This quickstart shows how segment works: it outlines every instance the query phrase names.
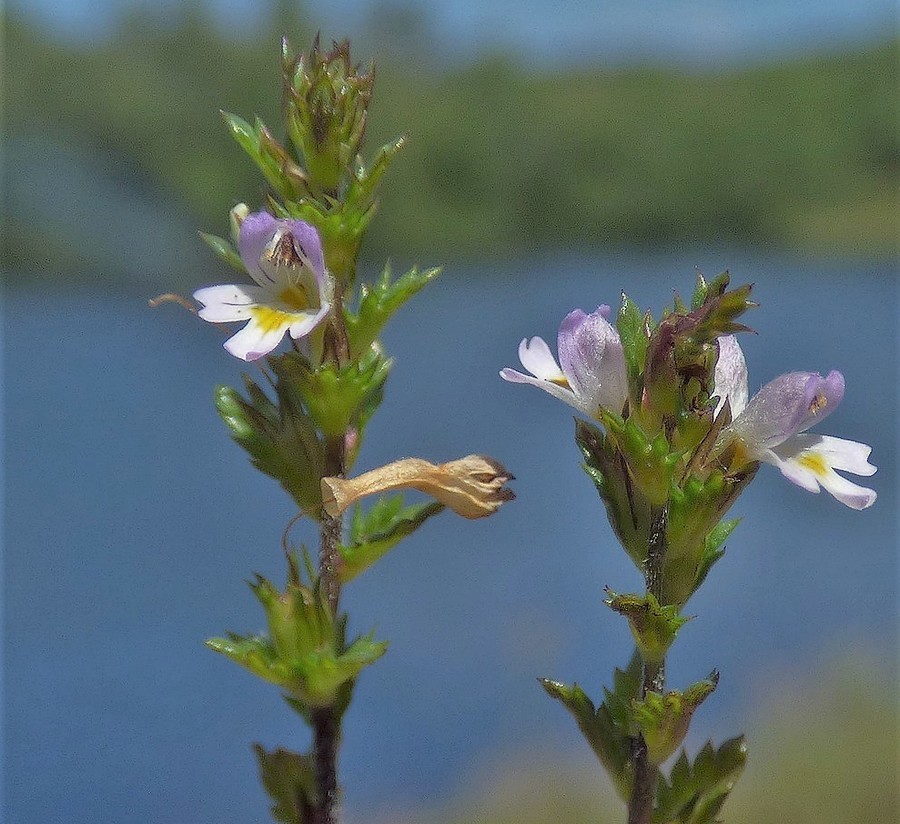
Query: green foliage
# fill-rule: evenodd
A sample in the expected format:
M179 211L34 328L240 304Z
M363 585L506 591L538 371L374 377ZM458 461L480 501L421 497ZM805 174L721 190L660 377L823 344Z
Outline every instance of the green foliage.
M345 308L345 318L352 358L361 357L377 339L384 325L398 309L440 273L440 268L433 268L422 271L414 268L396 280L392 280L389 263L384 269L380 278L373 285L363 284L360 287L359 305L355 312Z
M258 575L250 587L265 609L269 632L268 636L228 634L226 638L213 638L206 642L209 647L245 667L259 677L280 686L305 709L324 706L333 707L337 704L343 687L352 683L361 670L383 655L387 646L385 642L376 642L371 635L360 636L347 646L345 639L345 619L335 615L317 580L311 587L300 583L296 560L292 558L290 579L284 592L278 590L265 578Z
M346 583L367 569L403 539L412 533L430 517L442 511L445 506L433 501L404 507L402 495L380 497L364 514L361 506L355 506L350 525L348 543L339 547L342 562L340 570L341 581Z
M723 545L725 541L740 522L740 518L722 521L706 536L704 551L697 572L697 576L695 588L700 586L707 576L709 571L716 562L724 556L725 552Z
M306 190L306 179L304 173L277 142L263 122L258 117L253 126L238 116L227 112L222 112L229 133L254 162L275 192L284 200L292 200L302 196Z
M696 708L715 690L719 677L717 672L713 672L708 678L693 685L684 692L670 691L664 694L658 692L648 691L642 700L632 700L633 717L646 743L649 764L659 765L669 758L683 741Z
M725 741L717 750L708 741L691 763L684 751L675 763L668 778L661 777L658 785L656 810L653 819L654 824L713 824L727 797L744 768L746 761L746 748L743 735Z
M218 236L206 233L200 232L200 236L220 259L242 272L246 273L246 268L238 253L230 242Z
M299 754L280 748L268 753L261 745L255 744L254 749L259 765L261 782L273 802L270 810L274 819L282 824L313 824L312 812L317 794L317 789L312 756Z
M620 307L616 320L616 325L623 348L628 375L629 391L633 405L638 405L641 399L642 377L649 338L656 324L650 314L643 315L636 303L623 293Z
M277 380L277 386L288 386L299 396L310 419L326 437L342 435L351 426L360 432L381 401L383 387L390 371L391 361L385 358L377 351L370 349L345 366L339 367L329 361L313 367L303 355L291 352L268 359Z
M574 717L582 733L610 776L621 798L627 800L631 791L632 778L630 771L631 737L633 733L633 700L638 693L641 677L641 660L636 650L626 670L615 669L612 692L604 687L605 699L596 709L591 700L577 684L570 686L547 679L540 679L541 684L549 695L562 703Z
M244 380L248 398L244 398L232 387L220 386L216 389L216 405L220 415L236 441L248 452L254 467L278 481L308 516L317 520L321 517L321 495L320 482L324 469L324 456L323 445L312 421L303 408L302 399L290 381L279 380L274 386L278 402L273 402L254 381L245 375Z
M637 594L618 594L607 589L608 598L605 602L611 609L627 618L635 641L644 661L658 662L662 660L681 627L691 619L687 617L680 616L676 605L661 606L653 593Z
M650 526L652 519L652 508L644 497L636 494L626 465L617 454L612 443L599 428L580 419L575 420L575 438L584 459L583 467L594 483L603 501L609 522L619 540L636 566L641 570L646 560Z

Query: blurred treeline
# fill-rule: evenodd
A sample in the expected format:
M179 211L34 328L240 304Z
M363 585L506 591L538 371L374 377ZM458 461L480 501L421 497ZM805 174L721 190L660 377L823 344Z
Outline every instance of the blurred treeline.
M540 248L574 248L613 244L742 243L842 253L885 254L896 247L896 175L900 162L896 113L897 43L893 39L857 52L812 56L715 72L658 68L534 67L526 55L484 56L465 65L438 64L423 26L393 27L384 20L377 37L362 44L361 59L377 52L378 74L368 150L404 131L410 139L387 181L380 219L373 224L366 253L377 258L392 254L432 261L521 255ZM56 41L9 15L6 32L7 138L75 151L122 185L149 191L204 230L225 234L228 209L237 201L260 204L261 180L222 127L218 107L249 117L257 113L280 135L278 29L246 39L230 39L196 8L172 26L134 15L110 37L91 46ZM4 255L8 266L33 271L45 268L46 244L35 243L33 227L8 199ZM301 19L283 21L297 46L308 46L315 29ZM84 264L76 250L56 250L52 265L64 272Z

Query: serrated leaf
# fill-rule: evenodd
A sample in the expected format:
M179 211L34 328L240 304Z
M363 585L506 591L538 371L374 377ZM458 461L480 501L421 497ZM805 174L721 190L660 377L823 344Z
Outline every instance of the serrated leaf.
M232 436L249 454L253 465L260 471L277 480L307 515L317 520L321 517L321 497L320 480L323 474L324 461L323 446L313 422L304 410L302 402L288 381L280 380L276 382L277 404L271 400L259 386L245 376L245 385L255 387L248 390L249 401L229 386L219 386L216 390L216 407Z
M389 374L392 362L371 348L342 368L328 362L313 368L304 356L296 352L268 358L279 384L289 384L299 396L305 409L316 426L327 436L339 436L352 426L359 430L363 414L370 416L382 396L383 386Z
M584 469L594 483L604 504L609 522L620 542L638 568L642 569L646 557L651 519L651 508L648 501L635 489L627 468L603 432L593 424L577 419L575 438L584 458Z
M258 167L267 181L282 198L289 200L296 196L296 184L285 172L279 159L274 156L271 147L264 149L264 137L268 132L263 122L257 118L255 127L235 114L222 111L222 115L230 134Z
M214 252L218 257L231 266L240 271L246 273L246 269L240 256L229 241L221 237L207 233L199 232L200 236Z
M367 169L358 157L354 174L346 193L347 208L353 210L361 221L367 223L372 217L363 217L368 213L374 213L376 191L381 179L399 152L406 145L406 137L401 137L383 146L378 152Z
M597 708L577 683L570 686L548 679L538 679L546 692L565 706L575 719L582 733L611 778L621 798L627 801L630 795L632 779L630 768L632 725L631 702L638 693L641 677L641 662L637 649L625 670L617 669L614 674L612 691L604 690L607 700Z
M648 343L645 320L638 306L623 292L621 304L616 320L616 325L623 347L632 397L639 399L639 393L635 394L640 385L640 378L644 365Z
M653 818L654 824L712 824L746 764L746 748L743 736L738 736L725 742L716 750L709 741L691 763L683 750L667 778L661 776L657 790L657 803Z
M355 507L352 517L348 544L339 547L342 563L340 571L341 582L347 583L371 566L404 538L411 534L429 518L444 510L444 505L437 502L430 502L403 507L403 495L380 498L365 514L359 504Z
M270 811L275 820L284 824L312 824L317 791L314 763L311 756L299 754L280 748L268 753L260 744L255 744L254 749L259 765L261 782L273 802Z
M385 324L398 309L440 273L440 268L434 268L422 271L414 268L396 280L391 280L390 266L387 265L377 283L361 285L359 304L355 313L348 310L345 312L348 338L351 352L351 358L358 358L369 349L371 345L378 337Z

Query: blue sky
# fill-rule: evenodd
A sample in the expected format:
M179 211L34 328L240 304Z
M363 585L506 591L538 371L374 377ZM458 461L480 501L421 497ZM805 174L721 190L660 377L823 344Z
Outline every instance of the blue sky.
M306 8L328 36L358 35L379 6L406 7L423 12L448 57L466 57L484 47L497 46L527 51L530 57L544 61L562 53L573 59L601 57L611 61L650 57L660 61L698 63L761 58L811 49L838 47L897 33L898 6L890 0L693 0L524 0L306 0ZM179 0L18 0L12 6L59 35L89 40L110 32L119 16L136 6L161 17L175 19L185 4ZM204 0L225 31L238 32L265 26L269 4L258 0Z

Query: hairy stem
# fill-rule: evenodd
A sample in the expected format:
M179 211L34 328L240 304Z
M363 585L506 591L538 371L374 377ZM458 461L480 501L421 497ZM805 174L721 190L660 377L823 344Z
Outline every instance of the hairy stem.
M312 713L313 749L318 796L316 806L311 815L312 824L338 824L337 758L340 741L340 711L334 706L316 708ZM341 584L339 574L339 546L343 536L343 517L323 514L320 530L319 581L334 616L338 620ZM343 295L339 284L336 290L334 319L326 339L326 351L338 365L348 363L349 350L342 306ZM326 477L344 476L346 467L346 432L325 440L324 471Z
M318 791L317 804L311 812L311 824L338 824L338 814L337 754L340 737L340 721L334 709L330 707L314 709L311 720L313 729L315 768Z
M628 824L651 824L659 773L658 768L649 762L646 743L639 733L632 741L632 752L631 757L634 779L632 793L628 806ZM662 590L662 565L666 548L667 507L663 506L656 514L653 521L648 543L648 554L644 572L647 592L660 599ZM643 674L639 698L643 699L649 691L663 692L665 684L665 659L658 661L644 661Z

